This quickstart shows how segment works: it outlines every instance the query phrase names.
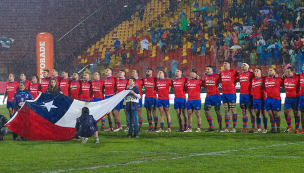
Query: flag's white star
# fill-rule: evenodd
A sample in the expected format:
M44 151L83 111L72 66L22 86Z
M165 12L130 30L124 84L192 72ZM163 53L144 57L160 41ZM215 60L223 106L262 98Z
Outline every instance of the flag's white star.
M49 113L52 107L53 108L57 108L57 107L53 105L53 101L49 101L51 102L44 103L44 105L40 105L46 107Z

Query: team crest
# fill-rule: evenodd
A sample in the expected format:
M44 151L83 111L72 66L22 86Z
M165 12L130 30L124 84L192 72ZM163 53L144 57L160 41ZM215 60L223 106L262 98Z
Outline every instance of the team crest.
M195 83L197 82L196 80Z
M273 81L275 81L275 78L273 78Z
M99 86L101 84L98 83L97 85Z
M151 78L151 83L153 81Z
M250 74L247 73L246 75L248 76Z
M291 80L294 81L294 79Z
M214 77L211 78L214 79Z
M231 73L232 72L229 72L229 76Z

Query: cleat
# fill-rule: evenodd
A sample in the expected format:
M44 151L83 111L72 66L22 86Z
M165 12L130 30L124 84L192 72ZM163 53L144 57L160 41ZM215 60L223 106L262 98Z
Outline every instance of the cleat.
M113 131L113 128L107 128L109 129L105 130L106 132L111 131Z
M158 129L154 128L153 127L152 132L156 132L157 130Z
M128 132L129 130L128 126L124 131L124 132Z
M236 133L236 128L231 128L233 129L229 132L232 133Z
M112 131L116 132L121 131L122 131L122 127L121 127L119 128L118 128Z
M243 128L243 130L242 128L240 132L247 132L247 128Z
M300 131L296 134L304 134L304 132L302 131Z
M212 128L207 128L209 129L205 130L205 132L210 132L215 130Z
M197 128L196 132L201 132L201 128Z
M176 130L176 132L183 132L185 130L181 129L177 129L179 130Z
M250 133L254 133L255 131L255 129L252 129L248 132Z
M87 143L88 139L89 138L81 137L82 141L81 143Z
M300 132L297 130L295 130L294 133L297 134Z
M13 138L14 141L18 141L18 138Z
M229 133L230 132L229 129L225 128L227 129L219 131L222 132Z
M126 138L131 138L132 136L131 135L127 135Z
M132 138L139 138L139 136L137 134L136 136L132 136Z
M270 133L276 133L276 131L273 127L271 130L272 131L267 132Z
M145 132L152 132L153 130L154 129L150 128Z
M291 128L287 128L284 132L284 133L288 133L294 129Z
M280 128L277 128L277 133L280 133Z
M101 126L100 131L104 131L104 127L102 127Z
M261 133L262 131L263 130L259 129L258 130L253 133ZM267 130L266 129L266 131L267 131Z
M99 143L99 138L98 137L96 138L95 139L94 143Z
M221 128L217 130L217 132L221 132L222 130L222 128Z
M164 131L161 127L160 129L155 131L157 133L164 132Z
M188 128L188 129L183 132L192 132L192 129Z
M267 129L264 129L262 133L267 133Z
M169 128L164 132L171 132L171 128Z

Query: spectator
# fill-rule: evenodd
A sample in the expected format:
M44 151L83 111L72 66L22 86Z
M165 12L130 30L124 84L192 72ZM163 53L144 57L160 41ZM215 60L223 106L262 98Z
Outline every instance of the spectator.
M97 122L93 117L92 115L89 115L89 110L87 107L83 107L81 116L76 119L76 123L75 130L76 128L75 138L78 139L82 139L82 142L80 143L85 143L88 141L88 137L95 135L95 143L99 143L98 133Z
M166 47L167 45L164 40L160 40L159 43L159 45L161 49L161 53L164 53L165 55L166 51Z
M52 78L53 79L50 79L48 87L45 92L47 94L63 94L63 92L59 86L58 85L56 79Z
M118 50L119 50L121 44L119 40L117 38L114 43L115 49Z
M107 68L108 68L111 60L111 55L109 51L108 51L105 56L104 63L104 67Z
M126 96L124 100L126 103L126 111L127 119L129 130L127 137L130 138L130 137L139 138L138 133L138 124L137 115L139 99L141 98L138 88L135 85L136 79L132 77L132 78L129 79L129 87L126 89L131 91L130 92L127 96ZM132 136L133 130L134 128L134 136Z
M144 21L143 20L145 9L142 5L139 10L139 17L140 21Z
M215 13L215 7L213 1L211 1L210 7L210 11L211 13Z
M175 73L177 69L178 64L179 66L179 62L174 60L173 58L171 65L172 74L176 74Z
M288 52L284 52L283 55L283 63L284 65L289 64L290 64L290 56Z
M181 30L186 31L188 31L188 22L187 18L182 18L181 21Z
M230 55L230 48L225 42L224 47L224 56L225 60L228 60Z
M256 65L257 61L257 55L255 51L253 50L252 49L250 56L250 61L251 65Z
M133 43L133 49L136 50L137 50L137 39L135 39Z
M266 43L264 39L262 38L264 37L260 37L259 41L256 43L260 45L265 45Z
M239 50L236 55L237 63L238 61L238 66L241 67L244 62L243 56L244 58L244 56L241 50Z
M257 49L257 53L260 54L264 53L263 52L263 45L259 43L258 44Z
M201 51L201 55L204 55L205 57L206 53L206 44L204 40L200 43Z
M296 69L297 73L299 73L303 72L302 68L303 64L303 56L301 51L300 50L296 56L297 62L298 62L297 67L297 71Z
M192 51L192 55L196 55L197 51L197 45L196 41L193 41L193 42L191 46Z
M124 49L123 52L121 54L122 59L121 62L122 65L125 65L127 60L127 55Z
M273 56L271 50L268 50L266 56L266 64L272 66L272 62Z
M181 10L179 17L180 20L182 20L182 19L187 17L183 10Z
M298 63L296 57L295 51L292 51L292 54L290 56L291 66L295 68L296 69L298 65Z
M199 8L199 2L198 4L197 0L194 0L193 6L194 10L195 8Z
M135 56L133 52L131 50L129 56L129 60L128 64L131 64L129 65L133 64L133 63Z
M266 65L267 55L266 50L262 50L264 51L260 54L259 63L261 65Z
M171 17L175 16L174 15L174 13L176 6L176 0L169 0L169 10L171 13Z
M208 30L208 34L211 35L213 35L213 21L210 17L207 21Z
M141 42L141 48L144 52L144 50L148 50L149 42L145 37Z
M237 61L236 52L235 49L232 53L232 60L234 63L235 68L237 65Z
M277 49L274 50L274 55L275 65L278 65L279 64L280 56L280 51Z
M157 42L157 36L156 38L157 32L158 31L151 30L150 32L150 36L153 44L154 43Z
M0 141L3 141L3 139L7 132L7 127L5 127L5 124L8 122L6 117L0 114Z

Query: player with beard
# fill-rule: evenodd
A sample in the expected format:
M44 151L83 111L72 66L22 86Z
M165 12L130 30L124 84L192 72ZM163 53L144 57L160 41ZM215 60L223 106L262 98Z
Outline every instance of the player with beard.
M73 73L72 79L70 83L70 94L69 94L72 99L80 100L81 90L82 80L79 79L79 74L77 73Z
M65 96L69 96L69 89L70 81L68 77L68 73L67 71L63 71L61 75L62 78L59 85Z

